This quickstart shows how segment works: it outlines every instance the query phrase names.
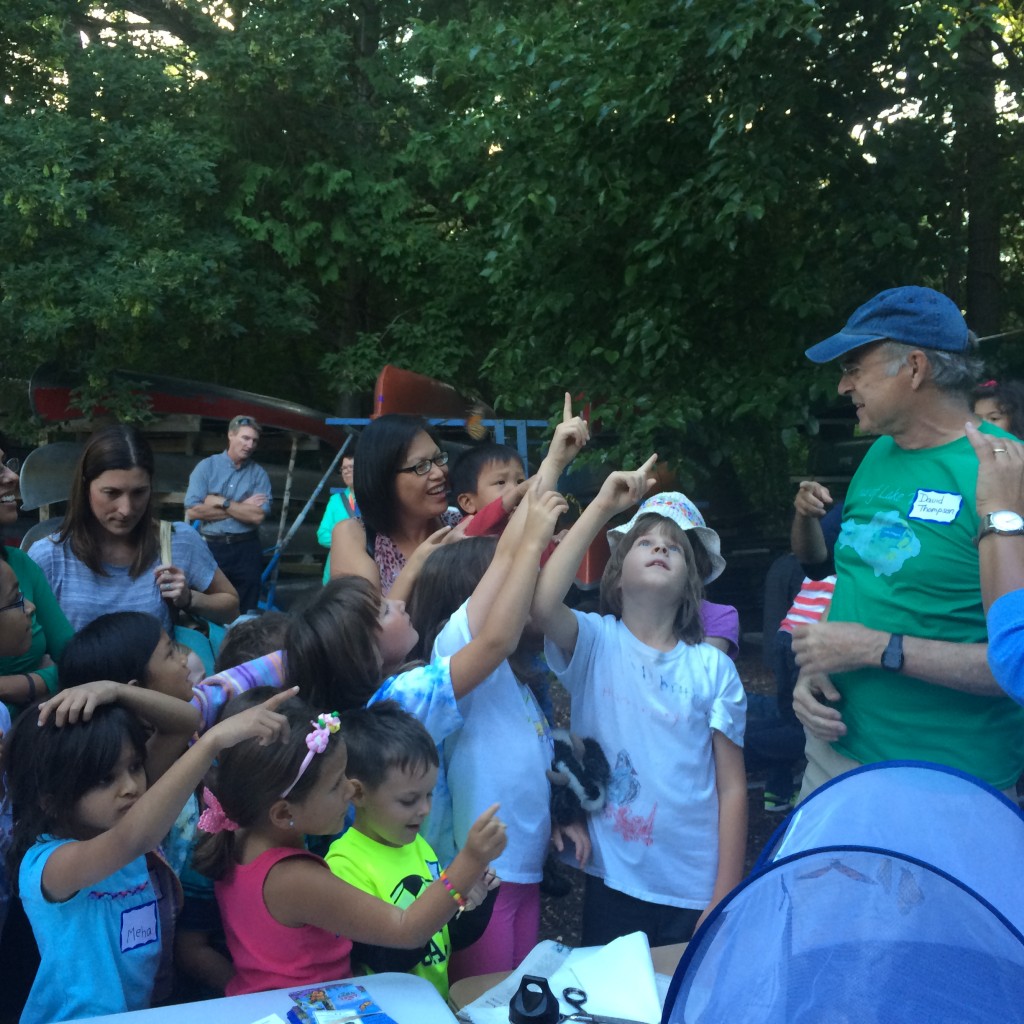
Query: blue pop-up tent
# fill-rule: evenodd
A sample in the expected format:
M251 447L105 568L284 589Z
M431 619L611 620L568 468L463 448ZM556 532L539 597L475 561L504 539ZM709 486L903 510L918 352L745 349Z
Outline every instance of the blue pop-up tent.
M939 766L915 762L888 762L858 769L830 782L795 809L773 836L749 878L718 906L693 939L679 965L666 1001L662 1024L744 1022L763 1024L982 1024L1024 1019L1024 902L1020 877L1024 859L1024 815L1003 795L971 777Z

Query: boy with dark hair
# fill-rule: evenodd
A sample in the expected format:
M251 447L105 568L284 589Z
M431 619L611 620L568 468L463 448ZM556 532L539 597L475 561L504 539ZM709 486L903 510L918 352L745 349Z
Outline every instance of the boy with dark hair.
M355 824L332 844L325 860L334 874L359 888L404 909L435 879L445 877L437 856L419 831L430 809L439 763L437 748L423 724L393 701L382 702L343 713L340 727L348 750L347 775L354 787ZM352 964L367 973L408 970L430 981L445 999L448 994L448 964L452 951L475 943L486 927L493 909L497 881L489 868L470 892L463 895L447 886L466 913L459 913L423 947L411 951L354 943L351 955Z
M523 494L527 475L520 454L510 446L488 442L468 449L459 456L451 468L449 482L451 499L467 515L479 514L499 500L503 511L502 522L513 511Z

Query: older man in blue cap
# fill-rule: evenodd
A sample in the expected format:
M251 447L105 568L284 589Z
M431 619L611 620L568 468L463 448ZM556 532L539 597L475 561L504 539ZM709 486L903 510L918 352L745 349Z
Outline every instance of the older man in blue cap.
M967 394L981 372L963 316L953 301L927 287L901 287L882 292L855 311L841 331L806 351L816 364L841 360L838 392L852 400L862 432L879 435L851 481L835 553L837 584L828 622L796 629L793 644L800 670L793 707L808 733L807 764L802 797L835 775L864 763L895 759L927 760L962 769L1010 793L1024 767L1024 710L1008 699L994 681L986 661L987 640L976 545L981 526L975 506L977 459L964 431L974 418ZM832 496L821 483L803 481L797 494L795 527L814 546ZM1008 435L985 422L979 429L1000 439Z

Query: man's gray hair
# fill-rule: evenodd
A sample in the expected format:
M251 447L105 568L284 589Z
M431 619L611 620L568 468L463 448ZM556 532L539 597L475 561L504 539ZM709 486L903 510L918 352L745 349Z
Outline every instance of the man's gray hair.
M976 384L983 374L983 361L970 353L977 350L977 335L970 330L968 351L960 353L929 349L890 340L883 342L882 351L888 361L884 369L886 376L896 376L912 351L921 350L927 355L931 369L931 380L935 387L944 391L969 392Z

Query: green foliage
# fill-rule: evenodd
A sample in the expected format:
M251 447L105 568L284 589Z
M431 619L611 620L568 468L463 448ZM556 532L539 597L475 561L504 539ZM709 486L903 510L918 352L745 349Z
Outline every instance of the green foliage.
M564 388L586 395L611 438L599 456L614 461L657 449L697 488L732 480L740 497L783 508L791 457L835 380L805 362L801 349L833 330L865 296L898 282L932 283L968 305L969 319L1009 329L1024 322L1020 106L1024 52L1019 4L771 0L593 0L580 4L370 0L357 6L310 0L250 0L238 6L140 0L116 11L59 0L11 0L0 33L0 71L8 101L0 110L0 341L9 374L50 358L80 370L87 398L101 395L114 365L207 378L331 407L342 392L366 390L385 360L443 378L513 414L553 414ZM1009 344L991 350L1000 365L1015 366Z

